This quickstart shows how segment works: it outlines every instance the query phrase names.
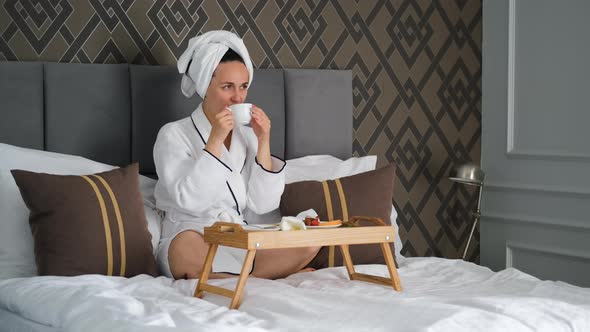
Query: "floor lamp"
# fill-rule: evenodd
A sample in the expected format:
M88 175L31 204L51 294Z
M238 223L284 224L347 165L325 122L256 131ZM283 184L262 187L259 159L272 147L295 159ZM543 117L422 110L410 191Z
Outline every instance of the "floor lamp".
M469 237L463 253L462 259L465 259L475 228L480 218L480 207L483 187L485 174L477 165L470 163L460 165L460 166L452 170L449 176L449 180L460 183L469 185L473 185L478 187L478 191L477 209L473 214L475 218L473 223Z

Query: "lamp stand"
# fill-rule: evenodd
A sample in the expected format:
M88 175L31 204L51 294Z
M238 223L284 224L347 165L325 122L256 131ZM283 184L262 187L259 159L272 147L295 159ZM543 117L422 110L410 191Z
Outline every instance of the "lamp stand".
M479 187L478 199L477 208L476 212L474 214L475 218L471 229L470 234L463 253L462 259L464 260L466 256L472 237L477 224L480 218L480 207L482 194L483 184L483 182Z

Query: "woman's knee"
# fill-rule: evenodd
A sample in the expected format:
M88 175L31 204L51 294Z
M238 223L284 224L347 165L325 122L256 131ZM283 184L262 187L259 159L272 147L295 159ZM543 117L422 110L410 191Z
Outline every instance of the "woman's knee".
M305 247L301 248L298 249L302 250L300 252L304 264L307 265L317 254L321 248L322 247Z
M175 279L191 279L200 277L202 265L205 259L207 250L207 246L202 237L199 233L192 231L186 231L179 233L172 241L168 253L168 258L170 271Z
M305 254L305 258L302 263L301 269L302 269L308 266L308 264L312 262L313 260L317 255L321 248L321 246L317 246L319 247L309 247L305 248L306 250Z

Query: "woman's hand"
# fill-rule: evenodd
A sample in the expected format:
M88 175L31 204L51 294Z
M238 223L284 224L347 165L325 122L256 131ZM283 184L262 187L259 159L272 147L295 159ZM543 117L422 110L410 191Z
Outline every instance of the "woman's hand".
M210 135L207 143L205 149L207 150L220 159L223 144L227 137L234 127L234 122L233 118L232 113L228 108L224 108L224 109L217 113L211 122L212 127Z
M271 122L263 110L254 105L253 104L252 109L252 116L251 125L256 136L257 136L259 143L263 142L264 143L269 143L270 139Z

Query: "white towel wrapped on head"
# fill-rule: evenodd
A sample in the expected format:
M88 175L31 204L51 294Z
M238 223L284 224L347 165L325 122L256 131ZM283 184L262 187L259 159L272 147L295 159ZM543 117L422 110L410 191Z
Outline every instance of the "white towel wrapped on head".
M182 79L181 86L182 91L185 96L190 97L196 92L202 98L204 98L213 74L221 59L228 49L231 49L241 56L249 73L249 83L251 83L253 78L253 66L247 49L241 38L232 32L221 30L214 30L192 38L190 40L187 48L178 60L177 65L179 73L184 74Z

